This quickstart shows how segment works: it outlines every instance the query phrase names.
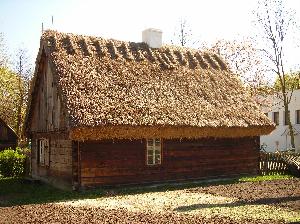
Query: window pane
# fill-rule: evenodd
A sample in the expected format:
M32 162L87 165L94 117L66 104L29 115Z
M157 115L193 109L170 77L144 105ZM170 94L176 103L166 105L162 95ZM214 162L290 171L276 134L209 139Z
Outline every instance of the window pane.
M155 149L157 150L155 150L155 155L160 155L160 150Z
M277 125L279 125L279 112L273 112L273 122Z
M153 139L148 139L147 142L147 146L153 146Z
M160 139L155 139L155 146L160 146Z
M289 113L285 113L284 111L285 116L284 119L284 124L287 125L288 125L288 121L287 123L288 118L290 115L290 111L287 112Z
M297 124L300 124L300 110L296 110L296 120Z
M161 163L161 159L160 155L156 155L155 158L155 164L160 164Z
M149 155L147 159L147 164L152 165L153 163L153 156L151 155L152 156Z
M152 149L148 149L147 151L148 157L149 155L153 156L153 150Z

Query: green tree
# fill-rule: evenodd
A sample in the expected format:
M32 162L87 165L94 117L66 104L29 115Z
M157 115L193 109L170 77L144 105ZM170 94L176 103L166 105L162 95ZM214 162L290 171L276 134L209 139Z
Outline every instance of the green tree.
M300 89L300 72L296 72L291 74L286 74L284 78L285 80L286 90L291 91L296 89ZM282 91L282 87L280 81L281 80L277 77L274 84L274 90L278 92Z
M19 137L19 140L22 140L22 130L24 121L25 113L28 97L29 86L30 80L32 74L31 70L31 66L28 62L27 56L27 52L24 48L20 48L17 52L13 70L9 68L9 59L7 55L7 50L6 46L4 42L3 33L0 36L0 96L1 102L0 113L0 117L8 123L16 132Z
M17 109L18 95L19 95L18 90L18 76L13 72L7 68L3 67L0 67L0 94L1 102L0 113L0 117L3 119L15 130L17 129L16 120L17 122L17 112L16 107Z

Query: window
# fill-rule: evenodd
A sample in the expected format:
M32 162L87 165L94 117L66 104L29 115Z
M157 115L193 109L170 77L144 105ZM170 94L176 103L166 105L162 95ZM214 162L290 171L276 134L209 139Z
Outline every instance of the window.
M288 118L290 115L290 111L287 112L289 113L285 113L284 111L285 116L284 117L284 125L288 125Z
M296 110L296 124L300 124L300 110Z
M39 139L38 142L38 161L40 165L45 166L45 165L48 166L49 164L49 143L48 139Z
M273 112L273 122L277 125L279 125L279 112Z
M154 139L147 139L147 165L157 165L161 164L161 140L158 138Z

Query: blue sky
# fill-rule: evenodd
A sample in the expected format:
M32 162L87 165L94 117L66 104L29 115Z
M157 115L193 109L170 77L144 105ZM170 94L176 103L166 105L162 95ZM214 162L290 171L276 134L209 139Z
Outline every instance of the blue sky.
M65 32L70 32L138 42L141 41L141 31L149 27L160 28L163 32L163 43L169 43L174 37L174 32L179 25L180 19L185 19L192 31L194 39L200 42L211 42L222 38L231 40L238 39L252 35L255 31L252 22L254 18L252 12L256 7L256 0L250 0L246 1L238 0L200 0L196 1L192 0L179 1L159 0L129 0L125 1L117 0L53 0L49 1L43 0L0 0L0 32L3 32L11 55L19 46L25 46L28 50L33 64L38 50L42 24L43 21L45 29L50 28ZM300 16L300 1L296 0L288 0L288 5L296 11ZM291 58L291 65L297 62L296 55L299 55L300 49L290 48L290 53L296 56ZM51 16L54 16L54 25L51 24Z

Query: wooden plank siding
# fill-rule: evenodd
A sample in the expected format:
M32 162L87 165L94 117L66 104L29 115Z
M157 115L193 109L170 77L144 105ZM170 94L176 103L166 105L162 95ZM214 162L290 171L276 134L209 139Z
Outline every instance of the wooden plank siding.
M61 130L66 130L68 123L66 117L65 111L62 110L61 100L60 95L58 92L57 81L55 80L49 64L46 59L41 61L40 70L39 72L42 73L37 81L38 83L38 89L34 96L34 102L30 129L32 133L44 132L51 132Z
M133 183L150 182L172 180L226 176L242 174L258 174L259 148L259 138L221 139L211 139L187 140L162 140L162 165L146 166L146 144L145 140L133 140L97 141L86 141L79 144L80 149L81 167L81 186L106 185Z

